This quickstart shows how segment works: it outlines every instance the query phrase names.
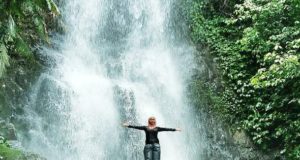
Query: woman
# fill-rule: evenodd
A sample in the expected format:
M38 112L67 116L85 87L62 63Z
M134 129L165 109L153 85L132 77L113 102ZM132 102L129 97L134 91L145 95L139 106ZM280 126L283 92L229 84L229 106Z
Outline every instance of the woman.
M155 117L151 116L153 117L149 117L148 122L148 126L137 126L129 125L128 123L124 123L123 126L125 127L132 128L140 130L144 130L146 134L146 138L144 150L144 154L145 160L160 160L160 147L158 137L157 138L158 132L165 131L181 131L180 127L175 129L171 128L167 128L157 127L156 125L156 121Z

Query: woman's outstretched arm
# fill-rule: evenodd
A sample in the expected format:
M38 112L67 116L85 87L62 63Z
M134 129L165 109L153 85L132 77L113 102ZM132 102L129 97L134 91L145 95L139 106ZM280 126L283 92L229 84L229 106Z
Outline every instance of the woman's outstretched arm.
M123 123L123 126L126 127L140 130L146 130L146 126L136 126L130 125L127 123Z
M161 127L157 127L159 132L162 131L181 131L181 129L179 128L167 128Z

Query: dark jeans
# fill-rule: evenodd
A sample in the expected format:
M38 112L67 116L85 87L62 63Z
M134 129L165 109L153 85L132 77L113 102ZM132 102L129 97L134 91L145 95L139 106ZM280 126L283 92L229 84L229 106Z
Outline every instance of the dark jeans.
M145 160L160 160L160 145L157 143L153 143L155 144L146 144L144 148L144 154Z

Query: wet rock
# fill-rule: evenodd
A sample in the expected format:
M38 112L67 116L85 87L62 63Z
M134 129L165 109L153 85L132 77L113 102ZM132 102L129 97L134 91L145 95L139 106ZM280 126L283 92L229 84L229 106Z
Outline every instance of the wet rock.
M239 146L249 148L253 147L253 145L250 139L246 134L244 130L240 130L242 131L237 131L233 134L233 138L234 142L236 145L241 145Z
M46 160L46 158L44 158L37 154L27 153L25 153L24 156L24 160Z
M5 138L1 136L0 137L0 160L47 160L39 155L24 151L24 150L20 142L16 140L8 140Z
M26 73L23 68L19 68L16 72L15 80L14 80L19 87L20 85L20 90L24 90L21 88L26 88L29 84L28 80L26 80L28 79L23 77L26 77Z
M16 134L14 125L12 123L8 123L2 120L1 122L0 120L0 136L2 136L8 139L9 140L16 140Z
M46 159L36 154L31 153L22 151L22 150L14 148L5 144L0 144L0 160L46 160Z
M0 136L0 144L6 143L5 142L5 138L2 136Z

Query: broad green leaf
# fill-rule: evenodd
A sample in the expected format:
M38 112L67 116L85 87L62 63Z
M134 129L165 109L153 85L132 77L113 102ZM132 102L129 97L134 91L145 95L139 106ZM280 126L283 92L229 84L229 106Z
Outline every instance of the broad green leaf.
M4 44L2 43L0 43L0 77L2 76L5 71L6 68L9 64L9 59L8 52Z

